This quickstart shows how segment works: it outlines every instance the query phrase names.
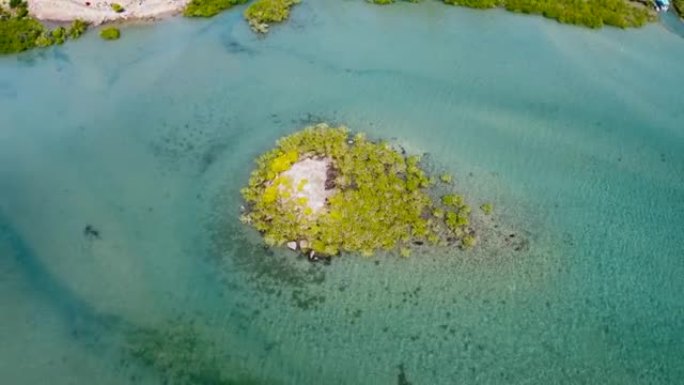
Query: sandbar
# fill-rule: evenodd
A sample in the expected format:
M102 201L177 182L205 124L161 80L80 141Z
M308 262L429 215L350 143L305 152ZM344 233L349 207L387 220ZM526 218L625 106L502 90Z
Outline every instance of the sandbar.
M30 14L41 21L68 22L78 19L97 25L108 22L131 20L153 20L181 13L190 0L123 0L111 1L61 0L28 0ZM110 7L115 2L124 8L123 12L117 13Z

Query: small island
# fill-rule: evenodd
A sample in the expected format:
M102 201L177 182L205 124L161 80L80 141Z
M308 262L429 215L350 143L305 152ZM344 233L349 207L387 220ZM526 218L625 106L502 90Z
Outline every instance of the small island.
M121 34L119 29L114 27L106 27L108 28L103 28L100 32L100 37L105 40L117 40L120 38Z
M423 170L420 156L409 155L385 142L370 140L360 133L352 135L346 127L334 127L321 123L307 128L278 140L276 147L262 155L256 161L257 168L251 174L248 186L241 191L245 202L242 222L252 226L262 234L265 242L271 246L286 246L305 255L311 260L347 253L358 253L369 257L380 251L393 252L409 257L413 248L429 245L453 246L468 250L476 245L478 236L470 223L471 209L463 196L453 192L452 178L446 174L434 179ZM487 214L491 213L492 205L485 203Z

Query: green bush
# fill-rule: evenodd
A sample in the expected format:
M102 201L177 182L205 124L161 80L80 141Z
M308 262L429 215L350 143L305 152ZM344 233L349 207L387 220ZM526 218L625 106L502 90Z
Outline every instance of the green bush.
M470 209L457 194L448 195L444 207L431 198L430 180L420 166L420 159L415 156L405 157L386 143L369 141L361 134L351 136L346 128L320 124L280 139L275 148L256 159L257 167L252 173L247 187L242 190L247 209L240 220L251 225L263 234L265 242L270 245L282 245L288 242L306 240L307 248L302 251L334 256L342 252L356 252L370 256L379 250L394 251L408 257L413 242L443 243L452 238L458 239L472 232L469 226ZM292 181L280 174L299 160L327 156L332 161L333 177L329 172L330 183L337 189L328 199L324 210L312 216L305 202L291 199Z
M119 39L121 35L120 30L114 27L106 27L108 28L103 28L100 32L100 37L106 40L115 40Z
M481 205L480 208L485 215L490 215L493 211L493 205L490 203L485 203Z
M655 18L653 12L645 7L631 4L630 0L442 0L447 4L464 6L474 8L486 8L503 7L510 11L528 14L538 14L558 21L562 23L581 25L593 28L601 28L604 24L622 28L631 27L638 27Z
M469 234L463 237L461 241L461 247L464 249L470 249L474 247L476 245L477 241L475 237Z
M18 17L13 17L8 15L0 18L0 54L7 54L21 52L36 47L36 40L43 35L45 29L42 24L32 18Z
M74 39L79 37L87 28L87 23L78 20L73 22L71 27L68 30L63 27L58 27L51 31L38 21L28 15L27 3L22 2L13 10L7 10L0 7L0 54L9 54L21 52L34 48L48 47L54 44L62 44L68 39Z
M16 16L19 18L23 18L27 16L28 16L29 12L27 7L25 5L27 4L25 3L24 2L24 6L18 7L16 11Z
M121 13L125 11L124 7L117 3L113 3L110 5L112 10L117 13Z
M299 3L300 0L255 0L246 10L244 14L245 17L254 31L261 33L267 33L270 24L285 21L289 16L290 8Z
M453 178L451 175L447 174L441 174L439 178L441 182L446 184L450 184L453 182Z
M55 29L51 31L51 37L55 44L61 45L65 42L68 36L65 28L60 26Z
M43 48L48 47L54 44L54 42L50 35L46 33L42 33L35 41L35 46L38 47Z
M67 32L68 37L71 39L76 39L80 37L83 33L85 33L88 28L89 24L87 22L77 19L72 22Z
M455 5L459 5L474 8L492 8L497 7L503 5L502 2L506 0L443 0L445 4Z
M183 13L185 17L212 17L225 10L239 4L243 4L247 2L247 0L191 0L186 7Z
M684 0L674 0L673 3L674 8L677 13L678 13L680 17L684 17Z
M23 1L21 0L9 0L9 7L13 9L18 7L22 5L23 3Z

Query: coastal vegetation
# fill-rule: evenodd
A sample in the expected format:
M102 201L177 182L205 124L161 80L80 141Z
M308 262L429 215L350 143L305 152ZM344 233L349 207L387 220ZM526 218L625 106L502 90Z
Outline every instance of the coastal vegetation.
M675 10L679 15L679 16L684 18L684 0L674 0L673 3L674 8Z
M187 17L212 17L223 11L233 7L233 6L246 3L249 0L191 0L184 10L183 15Z
M379 251L391 251L407 257L416 245L457 245L464 249L476 245L476 235L470 224L471 210L461 195L450 193L439 196L434 178L430 178L422 168L420 156L407 156L384 142L371 141L362 134L351 135L347 128L318 124L278 140L275 148L256 159L257 168L251 174L248 186L241 191L247 204L241 220L261 232L268 246L285 245L308 255L334 256L344 252L369 256ZM323 210L313 210L308 200L313 197L298 193L310 187L308 179L293 180L288 172L309 160L328 161L324 188L328 193Z
M37 20L28 15L28 6L26 2L14 0L9 3L11 9L5 9L0 6L0 54L8 54L21 52L38 47L47 47L56 44L62 44L69 39L75 39L81 36L88 28L88 24L80 20L76 20L67 28L60 26L52 30L46 27Z
M278 23L286 20L289 16L291 6L292 7L300 2L300 0L254 0L245 11L244 16L253 30L259 33L267 33L269 25L273 23Z
M482 9L493 8L504 8L515 13L536 14L564 23L585 26L591 28L598 28L607 25L623 28L641 26L654 19L654 13L652 9L634 1L626 0L441 0L446 4ZM375 4L390 4L397 0L371 0ZM681 4L684 0L675 0ZM417 0L408 0L415 3Z
M106 27L108 28L103 28L100 32L100 37L106 40L115 40L119 39L121 35L120 30L114 27Z
M607 25L623 28L641 26L655 19L652 0L441 0L444 4L478 8L502 8L514 12L528 14L536 14L565 23L597 28ZM39 47L46 47L56 44L62 44L67 40L76 38L83 34L87 28L87 23L77 20L69 27L58 27L52 30L30 15L26 0L9 0L4 3L10 8L4 9L0 4L0 54L8 54L20 52ZM254 32L266 34L271 24L283 22L289 18L292 7L301 0L252 0L243 15ZM235 6L249 2L251 0L192 0L184 7L183 14L188 17L211 17ZM673 0L673 6L680 16L684 15L684 0ZM366 0L376 4L390 4L398 1L417 2L422 0ZM110 8L118 14L127 11L118 3L110 3ZM117 39L121 34L110 31L102 38Z

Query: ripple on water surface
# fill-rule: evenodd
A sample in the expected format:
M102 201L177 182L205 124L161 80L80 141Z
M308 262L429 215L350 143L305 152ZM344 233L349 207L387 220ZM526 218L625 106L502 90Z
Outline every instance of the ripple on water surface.
M254 36L236 11L208 21L177 20L126 29L123 40L104 46L95 34L61 47L0 60L0 307L7 316L0 319L0 374L11 384L80 383L97 377L102 384L175 382L179 383L482 384L675 384L684 377L683 243L680 229L684 219L684 140L681 89L675 74L684 59L681 38L656 24L641 30L587 30L497 11L480 12L428 3L373 7L365 3L324 0L298 5L291 21L263 39ZM409 153L424 154L436 172L447 171L475 207L488 200L496 207L485 243L469 253L444 248L419 252L407 259L384 255L374 259L350 256L315 266L289 252L264 248L258 235L239 223L240 189L247 181L254 157L273 146L275 139L318 121L336 122L403 146Z

